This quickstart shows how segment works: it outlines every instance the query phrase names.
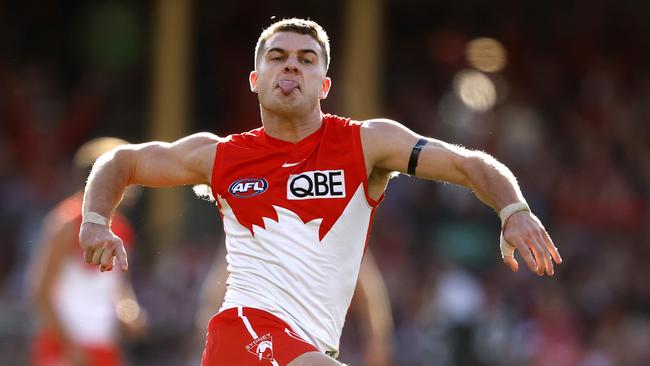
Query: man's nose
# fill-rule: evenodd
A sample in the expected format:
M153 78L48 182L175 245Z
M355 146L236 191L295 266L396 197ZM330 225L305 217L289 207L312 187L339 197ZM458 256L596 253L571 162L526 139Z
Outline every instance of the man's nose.
M285 64L284 70L287 72L294 72L294 73L298 71L297 60L296 60L292 58L288 58L286 63Z

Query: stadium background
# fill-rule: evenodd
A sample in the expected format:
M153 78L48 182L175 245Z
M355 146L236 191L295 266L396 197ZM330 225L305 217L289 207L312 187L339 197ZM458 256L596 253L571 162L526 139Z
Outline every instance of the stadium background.
M247 76L252 66L253 46L262 28L280 17L309 17L321 23L331 35L333 60L330 71L334 86L323 110L363 119L367 113L396 119L418 132L489 152L508 165L518 177L530 204L546 225L565 260L553 278L538 278L525 270L513 275L498 261L498 219L463 189L401 177L390 183L387 198L377 213L371 244L389 288L395 324L392 346L397 365L650 365L650 221L648 215L650 171L650 3L643 1L423 1L411 0L315 1L139 1L21 1L0 2L0 365L25 365L33 321L24 294L24 269L43 214L74 187L68 174L72 152L86 139L111 134L136 142L206 130L223 135L259 126L256 97L248 91ZM221 239L218 211L186 189L163 191L161 198L149 192L130 215L139 232L130 272L140 298L151 317L151 332L146 340L124 344L132 365L184 365L196 358L192 334L198 288ZM360 366L355 319L349 319L342 342L342 359ZM478 36L495 38L507 51L503 59L491 43L483 43L474 59L466 49ZM152 214L171 201L170 216ZM490 68L501 59L507 61L500 72ZM354 86L363 98L354 105Z

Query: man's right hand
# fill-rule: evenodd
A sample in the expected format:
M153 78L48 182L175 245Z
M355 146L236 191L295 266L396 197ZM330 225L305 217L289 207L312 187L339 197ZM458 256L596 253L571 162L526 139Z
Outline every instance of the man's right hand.
M116 258L118 267L123 271L128 271L128 264L127 255L122 240L114 234L109 228L105 226L87 222L82 224L79 235L79 242L84 253L84 258L86 263L98 265L102 272L112 270Z

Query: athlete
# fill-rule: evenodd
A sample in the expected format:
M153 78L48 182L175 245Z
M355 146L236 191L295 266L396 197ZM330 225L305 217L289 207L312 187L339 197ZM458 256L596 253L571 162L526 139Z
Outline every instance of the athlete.
M501 247L505 264L515 272L519 267L512 253L517 249L530 269L538 275L554 275L554 263L562 262L559 253L539 220L530 212L514 176L506 167L487 154L418 135L397 122L385 119L358 121L323 113L319 102L328 96L332 82L326 75L330 58L329 40L323 29L314 22L297 18L276 22L262 32L255 49L255 69L249 75L250 88L259 98L262 128L221 138L209 133L198 133L172 143L154 142L120 147L101 157L94 166L86 186L80 240L86 261L109 271L116 265L122 270L128 270L127 257L121 242L110 230L110 220L126 186L134 184L156 187L196 184L209 184L224 222L229 277L224 301L218 314L210 321L202 365L337 365L338 343L365 249L373 214L391 177L397 172L435 181L449 182L467 187L480 199L499 213L502 221Z
M113 366L124 365L118 344L121 328L131 335L138 336L144 331L145 313L140 309L129 281L122 273L100 274L95 267L87 264L77 250L79 229L82 221L82 194L81 190L57 205L45 218L38 249L30 260L28 272L30 294L35 306L35 311L38 316L39 326L34 338L32 364L36 366L63 365L79 366L84 365ZM99 138L87 142L78 149L74 161L76 169L87 173L97 157L125 141L113 138ZM123 216L116 214L114 218L113 231L126 244L132 243L133 234L130 224Z

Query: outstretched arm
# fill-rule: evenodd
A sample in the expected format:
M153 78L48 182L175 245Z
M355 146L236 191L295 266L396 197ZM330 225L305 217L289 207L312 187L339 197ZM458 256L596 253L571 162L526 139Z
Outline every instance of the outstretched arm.
M421 151L415 172L417 177L438 181L444 181L464 186L472 190L480 200L498 212L512 203L525 201L515 177L507 167L486 153L428 138L427 143ZM411 152L417 141L422 137L396 122L383 119L365 121L361 136L367 165L378 171L395 171L406 173ZM503 224L503 237L507 243L518 250L532 271L540 275L554 273L553 262L562 263L559 254L539 219L530 212L525 210L514 213ZM513 255L504 255L504 262L514 271L518 270L518 264Z
M122 241L110 231L110 220L123 195L125 188L132 184L154 187L170 187L191 184L210 184L215 148L218 137L207 133L198 133L172 143L154 142L131 145L123 145L101 156L94 165L87 182L84 195L83 209L84 221L88 217L98 214L109 220L105 225L89 222L83 223L78 237L87 263L99 265L102 271L112 269L115 257L120 268L125 271L129 268Z

